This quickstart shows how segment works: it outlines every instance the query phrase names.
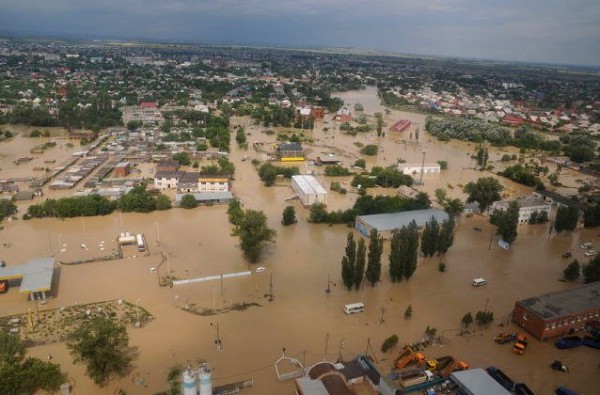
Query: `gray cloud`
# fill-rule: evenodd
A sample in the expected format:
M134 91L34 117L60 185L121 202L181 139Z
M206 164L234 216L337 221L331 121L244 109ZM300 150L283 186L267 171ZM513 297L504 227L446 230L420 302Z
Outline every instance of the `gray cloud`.
M311 46L316 45L362 47L406 53L477 57L497 59L600 65L600 2L593 0L485 0L430 0L426 2L415 0L137 0L18 0L0 0L0 29L6 32L66 34L105 37L139 38L209 42L228 42L253 44Z

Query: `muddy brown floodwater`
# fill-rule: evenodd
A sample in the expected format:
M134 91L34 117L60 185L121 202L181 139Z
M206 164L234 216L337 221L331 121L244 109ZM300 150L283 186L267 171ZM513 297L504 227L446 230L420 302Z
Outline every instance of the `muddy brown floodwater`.
M107 388L99 389L86 377L83 365L74 365L64 343L32 347L29 354L44 358L49 352L69 375L75 394L111 394L121 387L128 394L151 394L167 388L166 377L171 366L193 364L202 359L212 363L214 385L253 378L256 386L242 391L249 394L293 394L293 382L277 382L273 365L283 351L309 366L324 359L350 358L366 351L369 341L380 364L389 367L397 353L382 354L379 349L384 339L396 333L402 344L422 340L426 326L436 327L443 341L424 350L428 358L451 354L475 367L498 366L516 381L526 382L536 393L551 394L557 385L565 385L583 394L595 394L600 386L598 351L583 347L570 351L558 351L550 344L532 340L524 356L513 355L510 345L500 346L491 341L507 320L516 300L577 286L558 281L567 262L559 256L568 247L580 261L585 261L578 245L583 241L593 241L597 250L600 244L597 231L577 229L572 235L550 235L545 225L519 227L519 237L509 251L502 250L491 237L494 230L484 216L463 217L457 225L454 245L444 258L420 259L417 271L408 282L392 284L387 275L388 241L383 256L382 281L374 287L367 285L357 291L346 291L340 284L340 263L349 229L345 226L314 225L307 223L308 210L295 201L285 201L293 192L285 180L270 188L263 187L250 161L240 161L243 154L255 157L259 154L233 147L231 156L237 168L233 189L246 208L263 210L277 233L276 242L268 246L259 265L267 269L259 274L243 260L237 237L232 237L225 206L202 207L192 210L175 209L148 214L114 214L106 217L4 221L0 237L0 254L11 266L31 258L51 255L61 261L104 255L116 247L115 238L121 232L144 233L150 250L148 255L141 255L132 248L126 248L123 260L57 267L52 299L40 309L121 298L144 307L156 318L143 328L129 328L130 343L135 353L132 372L125 378L112 380ZM474 148L461 142L437 143L421 129L423 145L397 143L405 137L389 134L380 142L384 152L369 160L370 165L394 163L399 157L419 163L424 146L429 161L448 160L450 169L441 176L426 178L423 188L431 194L436 187L452 185L449 194L464 198L459 186L482 175L473 170L469 154ZM312 152L339 152L349 166L360 156L354 142L377 141L373 134L348 138L337 130L323 131L328 122L317 125ZM157 277L169 271L180 280L252 269L252 276L160 288ZM495 322L488 328L478 328L470 335L460 335L460 319L468 312L475 313L486 308L494 312ZM2 315L26 312L28 304L14 287L0 298ZM353 193L342 195L331 192L330 208L350 208L357 195ZM294 205L300 222L285 228L280 223L284 206ZM273 141L245 119L234 119L234 123L245 124L251 141ZM342 94L346 102L360 101L368 112L374 110L364 91ZM343 304L364 301L366 312L350 316L343 314ZM423 115L392 112L386 119L387 124L401 117L411 117L423 125ZM570 367L570 374L554 372L548 366L557 358ZM226 311L216 315L202 316L187 312L184 308ZM470 280L482 276L489 281L486 287L472 288ZM243 311L228 311L235 303L257 303ZM217 323L224 350L215 349ZM504 180L504 184L522 194L528 190ZM321 171L307 163L300 165L303 172ZM405 320L404 311L411 304L414 316ZM437 271L440 259L447 264L447 273ZM317 174L317 178L328 188L330 179Z

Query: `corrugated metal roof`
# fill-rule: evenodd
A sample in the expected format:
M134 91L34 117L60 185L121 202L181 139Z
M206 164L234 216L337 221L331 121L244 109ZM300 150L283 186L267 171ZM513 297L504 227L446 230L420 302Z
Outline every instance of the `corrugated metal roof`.
M304 194L327 194L326 190L325 190L313 176L309 175L295 175L291 177L294 183L295 182Z
M329 395L329 393L322 382L319 380L312 380L308 377L304 377L296 379L296 384L299 389L303 395Z
M466 394L473 395L510 395L511 393L504 388L482 369L472 369L453 373L452 373L450 377Z
M448 214L445 211L437 209L426 209L424 210L415 210L392 213L367 215L356 217L362 222L379 231L389 231L409 225L411 221L415 221L418 227L423 227L433 216L440 223L449 218Z

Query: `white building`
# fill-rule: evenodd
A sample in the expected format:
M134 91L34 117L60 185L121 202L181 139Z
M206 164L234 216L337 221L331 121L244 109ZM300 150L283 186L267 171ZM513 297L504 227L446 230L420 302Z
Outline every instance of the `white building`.
M292 178L292 187L304 206L310 206L316 203L320 203L327 204L327 192L312 175L294 175Z
M545 211L549 218L550 212L551 204L547 202L542 199L534 197L526 197L528 198L516 199L519 206L519 216L518 223L528 223L532 213L537 212L538 214ZM491 207L491 211L497 210L501 210L503 211L507 210L512 200L503 200L494 202Z
M186 172L180 171L165 171L163 172L157 172L154 177L154 188L159 190L168 189L172 189L176 188L180 180Z
M424 166L421 164L413 164L399 163L397 169L401 172L406 175L421 175L421 169L423 169L423 174L426 175L439 174L441 170L441 166L438 164L427 164L427 162Z

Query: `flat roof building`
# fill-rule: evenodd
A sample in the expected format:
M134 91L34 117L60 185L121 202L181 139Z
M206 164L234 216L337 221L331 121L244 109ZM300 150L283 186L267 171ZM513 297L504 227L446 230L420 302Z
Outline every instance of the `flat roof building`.
M46 299L46 292L50 292L54 270L54 258L30 259L26 264L0 267L0 280L9 280L21 279L21 283L19 293L28 293L31 300Z
M457 393L468 395L508 395L512 394L503 387L486 372L482 369L471 369L452 373L451 373L450 378L458 387L459 389Z
M393 230L408 226L414 220L419 228L423 227L433 216L440 224L449 218L448 214L445 211L437 209L425 209L423 210L415 210L391 213L357 216L355 222L355 227L363 236L369 236L372 229L377 229L381 236L385 238L390 238Z
M573 330L583 329L588 321L596 321L600 319L600 281L579 287L547 294L522 300L516 302L513 313L513 321L540 340L561 336Z

